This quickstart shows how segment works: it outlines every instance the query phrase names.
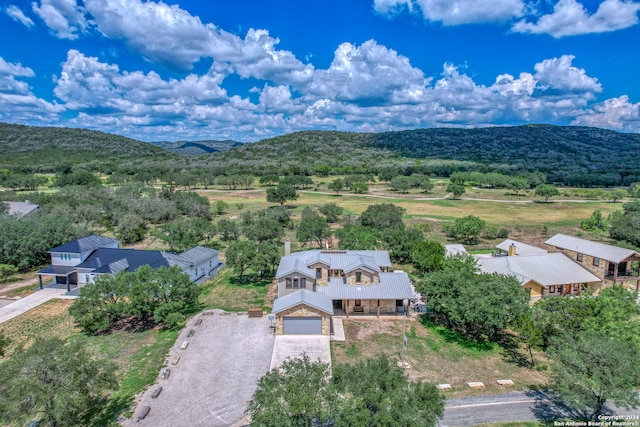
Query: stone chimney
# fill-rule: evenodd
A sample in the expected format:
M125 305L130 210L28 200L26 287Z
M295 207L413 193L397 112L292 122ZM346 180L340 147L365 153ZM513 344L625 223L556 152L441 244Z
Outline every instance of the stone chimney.
M508 256L516 256L517 249L515 244L513 243L511 243L508 249Z
M289 256L291 253L291 243L289 239L288 239L286 240L285 241L285 247L284 254L285 256Z

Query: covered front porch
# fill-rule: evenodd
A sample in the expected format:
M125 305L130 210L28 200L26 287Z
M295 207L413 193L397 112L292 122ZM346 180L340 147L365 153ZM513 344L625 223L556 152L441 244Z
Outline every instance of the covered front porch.
M383 316L401 317L408 313L409 309L408 304L404 304L406 300L386 299L354 299L352 300L347 299L343 300L333 300L333 305L334 317L344 317L349 318L350 316L365 317L374 317L379 318Z
M72 287L76 288L78 286L77 273L75 267L69 266L60 266L52 265L54 266L49 266L35 273L38 275L40 289L43 289L43 276L53 276L56 284L66 286L67 292L71 292Z

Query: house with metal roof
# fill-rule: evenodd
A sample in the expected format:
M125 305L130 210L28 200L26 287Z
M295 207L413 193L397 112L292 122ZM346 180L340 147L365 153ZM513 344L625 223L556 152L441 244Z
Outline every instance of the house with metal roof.
M545 242L550 251L560 251L600 278L605 288L615 284L620 285L628 289L636 291L640 290L640 253L634 250L592 241L562 234L557 234Z
M481 273L496 273L509 276L514 276L529 293L531 303L534 303L542 298L547 297L571 295L579 296L589 289L596 290L600 287L602 280L592 273L561 253L545 253L544 255L476 257L478 268Z
M461 244L446 244L448 245L444 245L445 251L445 256L447 257L451 257L459 255L468 255L468 253L465 247Z
M308 333L318 333L318 314L310 317L316 317L314 328L305 329L301 326L304 322L287 313L275 309L280 306L279 300L285 298L287 302L311 293L316 298L322 298L326 301L331 301L331 307L336 315L374 315L404 313L403 301L413 297L413 292L408 275L404 272L392 271L392 265L387 251L345 250L310 250L286 255L282 257L276 274L278 296L274 305L274 313L276 317L276 325L282 323L281 333L293 333L284 331L304 330Z
M99 277L106 274L113 275L120 271L134 271L145 264L154 268L177 266L195 282L209 276L214 276L220 265L217 250L198 246L179 254L175 254L154 250L143 250L120 248L117 240L95 235L90 235L64 244L47 251L51 256L51 265L37 272L41 288L44 276L54 276L56 283L66 284L68 292L74 286L80 287L93 282Z
M39 211L39 205L30 203L29 199L21 202L4 202L7 206L7 214L11 215L18 219L22 218L35 213Z

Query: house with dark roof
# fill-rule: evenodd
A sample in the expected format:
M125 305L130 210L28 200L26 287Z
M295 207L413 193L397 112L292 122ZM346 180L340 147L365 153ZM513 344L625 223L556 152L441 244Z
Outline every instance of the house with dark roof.
M215 276L220 265L217 250L198 246L179 254L175 254L154 250L143 250L119 248L117 240L95 235L91 235L64 244L47 251L51 256L51 265L37 272L42 288L42 276L54 276L56 283L66 284L69 291L72 286L83 286L89 283L93 283L99 277L106 274L113 275L120 271L134 271L145 264L153 268L177 266L195 282L205 277Z
M413 298L414 294L408 275L400 271L391 271L392 265L387 251L343 250L310 250L286 255L282 257L276 274L277 294L273 310L276 320L276 333L295 333L328 334L329 330L325 326L325 317L334 315L376 315L405 313L404 301ZM301 319L310 316L313 320Z
M550 251L559 251L593 273L603 281L603 287L608 287L617 284L634 291L640 290L640 253L634 250L592 241L562 234L557 234L545 242Z

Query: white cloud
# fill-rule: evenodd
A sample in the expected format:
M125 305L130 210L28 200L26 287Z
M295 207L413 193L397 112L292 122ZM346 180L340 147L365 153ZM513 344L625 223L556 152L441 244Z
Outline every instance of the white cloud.
M160 2L134 0L115 2L107 0L86 0L85 7L90 12L97 27L106 37L123 40L150 61L160 63L171 68L183 71L191 69L196 62L203 58L213 58L216 71L228 73L235 72L242 77L252 77L286 84L308 81L311 77L313 67L302 63L290 52L275 49L280 40L270 36L268 31L250 29L244 39L223 30L210 23L205 24L197 17L176 5L170 5Z
M21 9L14 5L9 5L5 10L6 14L16 21L19 22L28 27L34 26L34 21L27 17Z
M489 1L467 0L374 0L374 9L384 15L394 16L405 9L412 13L420 12L425 20L442 23L447 26L478 23L503 22L524 16L526 7L522 0L497 0Z
M542 16L535 23L522 20L511 27L514 32L537 34L549 34L556 38L567 36L615 31L630 27L638 23L638 13L640 9L640 3L627 0L604 0L594 14L590 15L583 5L575 0L559 0L554 8L553 13Z
M580 113L572 123L572 125L578 125L605 128L624 131L635 132L640 131L640 103L631 103L628 96L624 95L620 97L609 99L593 107Z
M75 0L41 0L40 4L37 2L32 2L32 9L45 23L54 33L59 38L68 39L72 40L77 38L79 33L86 31L88 24L85 18L85 13L82 7L77 4Z
M343 43L335 51L333 62L327 70L316 70L312 81L309 86L305 88L306 93L318 98L327 98L364 105L384 105L400 103L414 103L419 102L429 81L420 69L413 67L407 57L400 55L395 51L377 43L373 40L368 40L358 47L350 43Z
M50 123L55 121L59 118L58 114L64 111L64 107L58 104L48 102L35 96L26 82L16 79L16 77L35 77L33 70L20 64L11 63L4 60L4 58L0 57L0 121L27 123Z
M536 64L534 68L536 72L535 77L543 90L552 89L561 91L564 93L589 92L602 92L601 84L594 78L587 75L585 70L572 66L572 61L576 58L571 55L564 55L559 58L548 59Z
M180 80L174 79L164 80L156 73L152 71L146 74L139 71L131 72L121 71L117 65L103 63L94 57L87 57L76 50L70 50L54 91L57 97L64 101L69 108L76 110L103 110L109 112L121 112L133 115L156 113L164 115L173 108L178 113L189 106L219 104L227 100L226 92L219 86L223 79L221 75L212 72L203 76L189 75Z

